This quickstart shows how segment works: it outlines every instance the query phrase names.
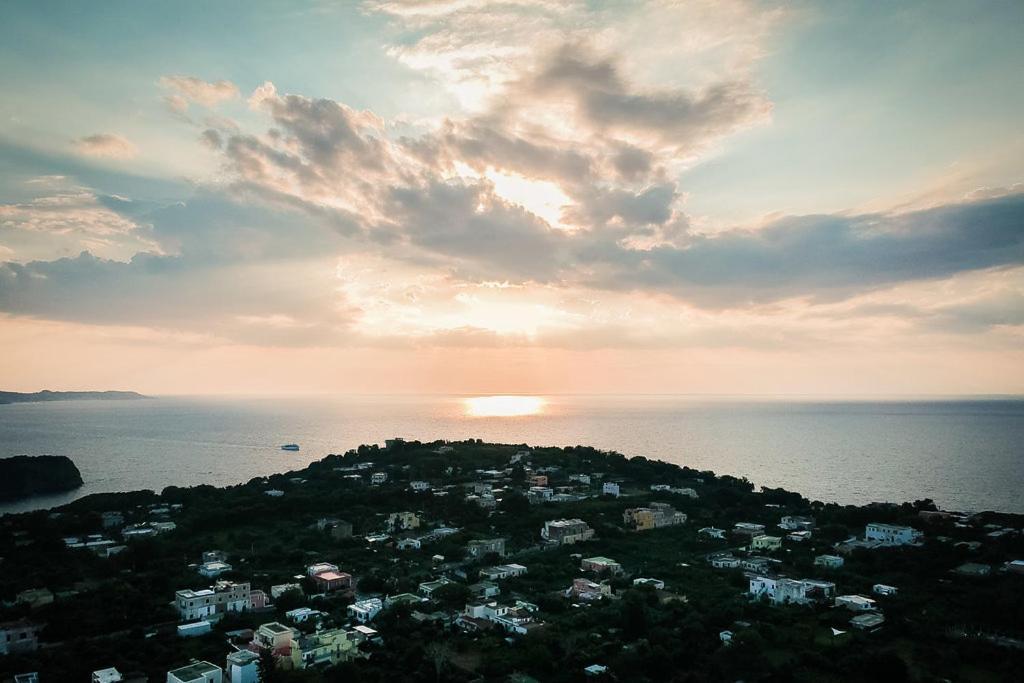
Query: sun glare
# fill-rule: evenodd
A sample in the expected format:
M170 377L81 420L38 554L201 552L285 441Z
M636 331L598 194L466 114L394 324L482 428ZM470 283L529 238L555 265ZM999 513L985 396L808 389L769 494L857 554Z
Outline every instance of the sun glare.
M469 398L463 400L467 416L475 417L507 417L536 415L542 413L546 402L543 398L533 396L500 395Z
M565 228L560 219L562 208L571 203L571 199L556 184L547 181L533 180L517 174L499 172L490 168L484 175L494 183L494 192L506 200L521 206L544 220L554 228Z

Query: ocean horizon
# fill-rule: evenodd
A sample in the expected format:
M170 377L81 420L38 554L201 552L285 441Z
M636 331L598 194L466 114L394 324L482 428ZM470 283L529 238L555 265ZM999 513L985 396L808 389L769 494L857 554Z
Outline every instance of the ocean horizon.
M512 414L474 406L475 395L360 394L356 395L248 397L232 396L156 396L150 400L31 403L0 406L0 457L49 454L70 456L82 472L85 486L69 493L29 498L0 505L0 514L59 506L87 494L205 484L224 486L302 467L327 455L396 437L422 441L478 439L535 446L587 445L749 479L756 486L782 487L816 500L846 504L910 501L929 497L946 510L1024 512L1019 492L1024 484L1024 463L1019 446L1024 440L1024 398L1012 396L845 397L636 394L630 395L554 394L512 397ZM281 451L285 443L298 443L299 452ZM525 398L525 413L515 414Z

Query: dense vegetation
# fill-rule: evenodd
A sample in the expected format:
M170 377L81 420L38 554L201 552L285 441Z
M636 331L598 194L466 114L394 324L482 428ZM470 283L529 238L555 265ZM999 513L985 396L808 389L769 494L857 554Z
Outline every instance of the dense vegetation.
M208 636L182 640L175 636L174 590L209 585L194 569L202 550L224 549L235 570L227 577L250 581L257 588L288 582L314 560L334 562L357 578L359 595L414 592L419 583L446 573L457 586L438 592L420 612L460 610L478 570L497 558L465 559L468 539L506 537L511 559L530 568L527 575L501 582L501 600L524 599L539 606L544 627L519 638L498 633L464 634L440 622L416 620L410 607L387 609L372 623L384 639L369 658L318 671L272 672L267 681L584 680L583 668L599 662L619 681L863 681L1014 680L1024 668L1024 577L1000 572L977 578L954 575L950 570L967 561L994 565L1024 556L1024 540L1018 532L989 537L985 524L1024 527L1021 517L986 512L959 526L949 519L923 523L918 513L935 508L929 500L897 505L846 506L812 501L782 489L760 489L745 480L583 447L531 449L531 469L548 468L552 487L567 484L570 473L598 473L622 483L623 497L594 496L578 502L531 504L524 498L526 467L508 462L524 445L454 443L452 453L436 453L437 444L408 443L387 451L371 445L317 462L305 469L222 489L206 486L85 497L58 510L4 517L0 535L0 598L13 603L18 591L45 586L57 594L56 602L32 610L22 603L6 606L0 620L24 617L47 623L41 639L49 646L35 653L0 658L0 674L39 670L43 681L87 680L90 671L109 666L146 673L153 682L194 657L224 665L226 631L284 618L284 611L306 603L329 614L334 623L345 624L348 598L281 596L272 612L224 618ZM740 545L736 540L702 538L696 531L706 525L729 529L738 521L763 523L770 529L786 514L810 515L818 521L814 538L773 553L785 575L835 580L840 593L870 593L876 582L899 586L899 596L882 599L886 626L872 635L849 629L850 612L831 607L771 606L746 597L747 580L740 570L714 570L705 559L710 552ZM126 551L109 559L65 547L63 536L101 532L101 512L122 510L128 523L153 519L152 506L173 506L176 531L129 543ZM813 566L813 557L863 529L867 522L909 523L927 531L924 546L856 551L838 571ZM381 530L388 512L416 510L428 524L458 527L460 532L412 551L367 542L358 535ZM608 555L622 564L628 575L613 579L614 598L586 605L574 604L561 593L579 575L579 555ZM654 501L668 502L690 517L685 525L637 533L623 529L622 510ZM579 516L598 532L595 540L573 546L543 548L538 534L545 520ZM498 507L492 514L465 499L463 485L481 478L480 469L507 470ZM340 517L352 523L356 537L337 540L315 526L320 517ZM386 485L372 487L345 468L369 462L390 476ZM699 498L650 491L651 483L695 488ZM634 577L654 577L667 583L664 591L632 587ZM409 480L427 480L446 495L410 492ZM735 633L729 646L718 637L725 629ZM267 488L284 491L281 497L266 496Z
M0 500L9 500L42 494L62 492L80 487L84 483L76 465L67 456L27 456L23 455L0 459Z

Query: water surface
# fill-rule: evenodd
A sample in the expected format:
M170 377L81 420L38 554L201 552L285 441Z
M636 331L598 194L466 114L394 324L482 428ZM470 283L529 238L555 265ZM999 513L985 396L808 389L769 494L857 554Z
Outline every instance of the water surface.
M80 469L86 485L73 493L35 498L1 506L0 513L58 505L88 493L199 484L225 485L301 467L325 455L396 436L419 440L481 438L488 441L560 446L583 444L748 478L756 484L795 490L813 499L854 503L932 498L943 507L967 510L995 509L1024 513L1024 400L870 401L713 400L665 396L544 396L540 413L506 417L472 416L463 397L447 396L238 399L175 397L138 401L95 401L0 405L0 457L21 454L58 454L70 456ZM300 443L299 453L279 450L284 443Z

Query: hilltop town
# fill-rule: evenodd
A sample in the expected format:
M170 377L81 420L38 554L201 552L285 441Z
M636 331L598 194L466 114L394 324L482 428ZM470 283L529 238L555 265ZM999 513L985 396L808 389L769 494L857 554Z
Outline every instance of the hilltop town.
M585 447L541 448L474 441L421 443L394 439L316 461L307 468L226 488L206 486L90 496L55 510L5 516L0 524L0 680L189 683L323 681L425 681L1010 680L1024 668L1024 517L993 512L970 514L940 510L930 501L852 506L812 501L782 489L759 488L746 480Z

